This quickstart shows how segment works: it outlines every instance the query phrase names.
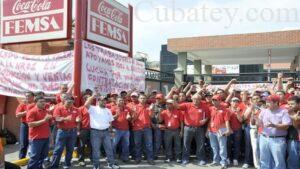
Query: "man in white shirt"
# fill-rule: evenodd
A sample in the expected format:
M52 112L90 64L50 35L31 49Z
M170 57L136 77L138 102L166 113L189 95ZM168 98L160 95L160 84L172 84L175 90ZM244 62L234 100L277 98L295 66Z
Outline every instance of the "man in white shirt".
M100 146L103 144L107 157L108 161L108 168L113 169L118 169L120 168L115 162L112 142L110 133L112 132L111 123L114 119L110 110L105 107L106 103L106 102L105 98L101 96L99 99L98 105L96 106L92 106L91 104L94 99L96 95L95 93L94 95L89 98L85 104L88 110L90 117L90 127L91 125L90 137L92 148L92 153L93 163L94 169L99 169L100 167Z

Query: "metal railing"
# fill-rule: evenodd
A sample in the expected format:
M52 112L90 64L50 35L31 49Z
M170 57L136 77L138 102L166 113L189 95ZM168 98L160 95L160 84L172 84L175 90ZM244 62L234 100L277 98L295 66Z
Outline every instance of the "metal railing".
M174 83L175 76L173 75L175 74L165 72L157 71L159 70L149 69L147 67L146 72L146 80L162 81L163 82L170 82Z
M184 81L187 82L193 82L195 77L205 80L209 79L210 82L211 80L211 84L224 84L231 80L232 79L238 79L236 80L240 83L264 83L268 82L270 83L275 79L277 78L277 74L280 72L270 72L272 73L265 72L261 72L259 73L249 73L229 74L212 74L192 75L184 75ZM295 82L300 83L300 71L296 72L282 72L284 76L284 79L287 78L291 77L294 78Z

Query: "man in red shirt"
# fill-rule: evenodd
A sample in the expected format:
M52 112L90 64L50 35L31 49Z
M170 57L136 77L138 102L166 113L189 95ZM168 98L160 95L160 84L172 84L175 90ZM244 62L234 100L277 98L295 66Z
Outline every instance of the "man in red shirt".
M214 106L210 107L210 118L211 116L209 127L209 136L211 147L213 151L213 161L212 166L220 165L221 164L222 169L227 169L227 136L229 136L231 132L231 130L229 120L230 120L229 113L227 109L221 105L222 98L218 95L214 95L216 96L213 96L212 101Z
M27 113L27 122L29 127L30 153L29 152L30 159L28 165L28 169L40 169L42 168L42 164L44 160L48 155L49 147L50 125L52 117L52 116L49 111L45 109L46 101L43 97L37 97L36 99L35 97L36 105L36 106Z
M121 141L122 152L121 155L121 160L126 163L129 161L129 140L130 136L129 127L129 122L131 119L130 113L130 109L129 108L125 106L125 101L122 97L118 97L117 100L116 106L112 107L111 111L113 116L114 120L112 123L113 126L115 130L115 136L113 141L113 145L115 154L116 154L116 150L118 145L120 142Z
M24 103L22 103L17 107L16 112L16 117L20 119L21 123L20 124L20 146L19 155L19 159L25 158L26 156L29 143L28 138L28 129L29 131L28 125L26 121L26 115L31 108L35 107L34 98L34 93L32 92L26 92L25 94L25 98Z
M90 118L87 107L85 106L81 106L78 110L81 117L81 121L80 132L76 133L79 137L79 142L78 149L79 159L78 159L80 167L81 166L85 166L85 161L84 163L85 155L84 150L86 146L90 148L91 148L90 139ZM82 99L83 103L85 103L90 96L91 98L91 95L84 95ZM92 159L91 156L92 158L91 150L90 152L90 159Z
M150 109L149 106L145 103L147 103L147 100L145 95L140 95L139 98L139 103L140 104L135 107L133 107L133 111L131 116L132 118L132 129L134 134L135 152L135 160L138 165L141 161L142 153L142 149L143 145L142 144L142 139L144 142L144 146L146 150L146 154L148 163L152 165L154 165L153 156L153 139L151 125L151 118L154 115L152 111L153 107L153 105L151 105Z
M196 94L192 96L192 103L184 103L180 105L179 104L179 109L184 112L183 113L184 130L183 139L184 143L183 144L183 160L182 164L184 165L188 164L190 155L190 149L192 140L195 138L197 147L197 149L196 153L198 161L198 165L205 165L205 153L204 149L205 137L206 129L205 125L207 122L209 118L209 110L207 106L202 102L201 101L201 96L197 94Z
M238 161L240 157L240 149L242 136L242 132L243 114L244 110L243 109L239 107L240 101L240 99L236 97L233 97L231 100L231 104L229 109L230 117L230 125L233 132L228 138L228 160L233 160L233 164L234 166L238 166Z
M139 99L138 101L139 94L137 92L133 92L130 96L130 102L126 104L127 107L131 109L135 107L139 104Z
M74 86L73 82L70 88L69 89L67 84L61 84L60 87L60 92L55 95L56 99L56 103L58 104L62 102L62 97L61 99L62 94L68 94L68 95L72 93Z
M66 153L64 167L66 169L71 167L71 163L72 155L76 141L77 135L77 123L81 122L81 118L77 108L76 109L73 105L74 101L74 97L67 97L63 106L56 108L53 114L53 116L55 119L57 123L57 128L58 128L57 132L55 148L53 152L53 158L51 164L51 168L58 168L62 153L65 147L66 147Z
M171 98L166 101L166 105L167 109L161 112L159 119L161 124L162 122L166 129L164 132L164 139L166 155L166 162L168 163L171 161L172 157L172 142L174 141L175 156L176 158L177 163L181 163L181 140L182 134L180 128L183 127L182 117L182 113L174 107L174 102Z

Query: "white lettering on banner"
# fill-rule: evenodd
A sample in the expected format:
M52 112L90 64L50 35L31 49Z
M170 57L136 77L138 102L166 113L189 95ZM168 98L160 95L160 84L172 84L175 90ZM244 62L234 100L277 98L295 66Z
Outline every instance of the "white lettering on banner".
M138 90L145 91L145 67L144 63L140 62L128 57L122 55L116 52L85 41L84 40L83 45L82 56L82 77L81 90L89 89L93 90L96 86L101 93L120 92L124 90L127 91L137 87Z
M54 94L58 92L60 84L65 83L69 83L72 81L73 65L73 51L58 53L58 54L39 56L33 56L29 55L21 54L0 49L0 94L3 95L17 97L22 97L25 91L43 91L48 94Z
M22 0L17 0L13 6L12 12L13 14L17 14L24 13L24 14L28 13L32 13L36 12L45 11L49 10L51 7L51 2L50 2L47 0L42 0L44 1L39 0L25 1L25 2Z

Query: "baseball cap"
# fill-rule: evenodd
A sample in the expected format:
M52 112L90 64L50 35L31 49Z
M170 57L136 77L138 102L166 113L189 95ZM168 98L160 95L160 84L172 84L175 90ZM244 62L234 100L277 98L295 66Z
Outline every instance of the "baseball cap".
M240 99L236 97L234 97L230 100L234 102L235 101L240 102Z
M130 94L132 95L130 96L134 96L138 97L138 93L134 92Z
M267 101L275 102L279 102L280 101L280 97L276 95L271 95L267 97L266 100Z
M156 97L154 98L159 99L163 99L164 98L163 94L156 94Z
M168 99L167 98L166 103L174 104L174 100L172 99Z

